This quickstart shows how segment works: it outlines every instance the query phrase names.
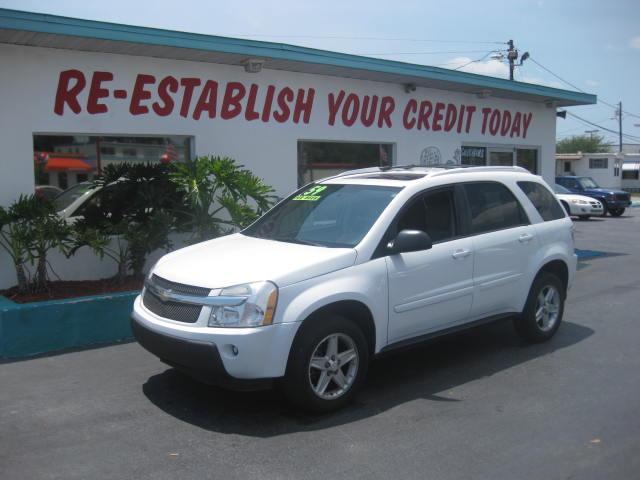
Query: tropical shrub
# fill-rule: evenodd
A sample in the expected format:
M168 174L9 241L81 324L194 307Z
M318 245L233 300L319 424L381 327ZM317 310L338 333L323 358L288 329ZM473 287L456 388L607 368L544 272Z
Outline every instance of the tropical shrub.
M170 180L182 195L182 204L175 209L180 230L192 233L188 242L195 243L229 233L235 229L247 226L273 205L275 198L273 194L274 190L242 165L237 165L233 159L227 157L203 156L187 162L172 164L172 170L169 175Z
M48 268L47 255L50 250L56 248L66 254L71 248L72 231L66 222L57 215L53 206L50 202L43 202L34 195L22 196L6 209L0 207L0 245L10 256L13 262L17 277L19 293L36 292L46 290L48 283ZM35 272L32 279L25 267L27 262L35 266Z

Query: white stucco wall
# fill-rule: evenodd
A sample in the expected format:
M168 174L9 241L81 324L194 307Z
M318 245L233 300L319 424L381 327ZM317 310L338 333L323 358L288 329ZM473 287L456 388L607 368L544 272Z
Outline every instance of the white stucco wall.
M593 178L596 183L602 187L607 188L621 188L622 180L621 181L622 160L615 154L584 154L581 159L571 161L573 173L578 176L587 176ZM589 158L608 158L608 166L606 169L596 168L589 168L590 163ZM617 159L619 163L619 175L615 177L614 170ZM559 169L562 172L564 162L560 161Z
M2 147L0 178L0 204L7 205L20 194L33 192L33 133L127 135L193 135L196 155L212 154L232 156L260 176L283 196L297 187L297 141L302 139L389 142L395 145L396 163L419 163L421 151L430 146L438 147L444 160L452 159L462 144L485 145L520 145L540 148L541 175L552 183L555 171L555 109L537 103L493 98L478 99L475 95L420 88L408 95L401 85L265 69L257 74L246 73L242 67L205 63L5 45L0 45L0 143ZM291 117L284 122L248 121L243 114L228 120L221 119L219 112L226 83L234 81L242 82L248 90L253 83L259 86L255 109L260 113L269 84L279 89L287 86L294 90L314 88L315 95L309 123L294 123ZM141 103L148 106L159 99L157 90L159 81L170 74L178 79L190 77L215 80L219 84L217 118L209 119L206 113L197 121L191 113L203 85L195 89L188 118L179 115L182 86L175 96L176 106L170 115L162 117L151 111L146 115L132 115L128 109L138 73L154 75L157 83L146 87L152 92L152 98ZM392 127L365 126L358 122L348 128L340 120L329 126L329 94L341 91L358 94L361 101L364 96L393 97L396 106L391 116ZM410 130L403 127L403 112L410 99L476 107L469 132ZM522 138L482 133L482 109L486 107L532 115L526 138ZM78 96L82 111L76 115L66 105L63 116L53 112L60 72L71 69L82 71L88 84ZM86 107L92 76L96 70L113 73L113 80L102 84L109 96L99 101L109 108L107 113L89 114ZM0 259L0 289L15 283L11 266L4 254ZM87 268L85 258L82 272L93 279L111 273L108 267ZM127 99L115 99L112 92L120 88L128 93Z

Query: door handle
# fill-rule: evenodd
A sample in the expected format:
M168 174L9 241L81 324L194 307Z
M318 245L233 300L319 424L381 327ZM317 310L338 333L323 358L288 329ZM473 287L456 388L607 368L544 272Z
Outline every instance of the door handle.
M471 251L470 250L460 249L458 250L457 250L452 253L452 257L455 259L459 259L464 258L470 255L471 253Z
M522 243L526 243L533 239L533 235L528 233L523 233L519 238L518 240Z

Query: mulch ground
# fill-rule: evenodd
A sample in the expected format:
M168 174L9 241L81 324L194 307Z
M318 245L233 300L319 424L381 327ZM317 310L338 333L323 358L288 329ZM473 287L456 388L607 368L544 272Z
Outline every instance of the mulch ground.
M88 296L109 293L140 290L142 289L144 278L143 276L128 276L123 283L118 283L111 279L84 281L53 281L49 283L48 290L43 292L23 294L18 294L16 286L0 292L1 295L17 303L26 303L49 300L70 298Z

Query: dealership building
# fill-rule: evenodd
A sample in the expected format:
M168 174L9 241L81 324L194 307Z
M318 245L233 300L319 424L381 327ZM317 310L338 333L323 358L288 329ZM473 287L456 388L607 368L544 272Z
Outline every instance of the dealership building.
M208 154L232 157L273 186L280 197L308 182L347 169L390 164L422 164L520 165L552 181L556 170L555 151L556 108L596 103L593 95L438 68L280 44L146 28L0 9L0 139L3 154L0 179L0 205L8 205L21 194L32 193L37 185L51 185L64 189L93 177L107 164L120 162L179 161ZM15 282L8 258L0 257L0 289ZM73 278L103 275L103 269L86 267L67 272Z

